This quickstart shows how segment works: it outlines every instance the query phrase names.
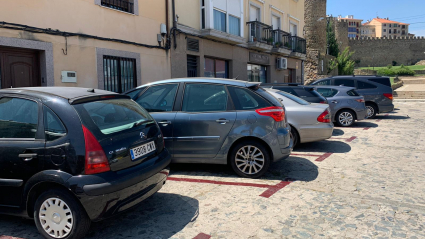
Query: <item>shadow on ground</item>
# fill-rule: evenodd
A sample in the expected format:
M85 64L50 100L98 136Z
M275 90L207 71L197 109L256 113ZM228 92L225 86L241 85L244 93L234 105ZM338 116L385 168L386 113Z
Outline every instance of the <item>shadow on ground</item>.
M333 131L332 136L340 136L344 135L345 132L343 130L334 128Z
M196 220L199 212L199 204L198 200L188 197L175 194L164 193L158 192L148 199L144 201L137 207L115 217L97 223L93 223L89 232L86 238L127 238L131 237L136 238L169 238L180 231L190 223Z
M39 234L35 224L34 220L11 216L5 215L0 215L0 239L2 235L22 238L41 239L45 237L43 237Z
M304 143L299 145L294 149L294 153L346 153L351 151L351 146L348 144L342 141L329 140L325 140L323 141L314 142L308 143Z
M366 121L362 120L364 121L357 121L351 126L348 128L374 128L378 127L378 124L374 123L370 121Z
M318 172L317 166L309 160L301 157L290 156L289 158L272 163L267 173L260 178L263 179L289 181L311 181L317 178ZM230 166L224 165L202 164L172 164L170 174L171 177L175 175L184 176L207 176L233 179L236 178L241 178L234 172Z
M382 115L383 116L376 116L376 118L374 119L380 120L378 119L385 120L391 119L394 120L400 120L409 119L411 118L407 115L408 116L394 115L390 115L386 116Z

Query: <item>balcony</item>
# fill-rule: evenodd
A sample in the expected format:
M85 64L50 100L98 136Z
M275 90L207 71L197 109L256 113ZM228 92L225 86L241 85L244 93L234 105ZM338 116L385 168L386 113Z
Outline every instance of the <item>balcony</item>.
M284 55L290 55L292 51L291 38L291 37L290 33L288 33L279 29L272 31L273 45L273 47L272 52Z
M134 3L133 3L128 0L101 0L101 5L106 7L121 11L130 13L134 14Z
M268 51L272 50L274 41L272 33L273 31L271 26L265 24L258 21L247 22L249 29L248 47L254 49L262 51Z
M300 37L296 36L291 36L291 44L293 53L292 54L294 57L303 58L305 57L306 51L306 40Z

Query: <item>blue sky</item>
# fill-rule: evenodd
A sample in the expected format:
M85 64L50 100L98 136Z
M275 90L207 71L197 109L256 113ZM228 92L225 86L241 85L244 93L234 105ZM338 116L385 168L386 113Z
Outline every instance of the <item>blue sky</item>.
M327 14L335 16L341 15L344 17L348 15L353 15L357 19L363 19L364 21L377 17L384 18L388 18L391 20L407 23L411 23L409 32L417 35L418 36L425 36L425 0L327 0Z

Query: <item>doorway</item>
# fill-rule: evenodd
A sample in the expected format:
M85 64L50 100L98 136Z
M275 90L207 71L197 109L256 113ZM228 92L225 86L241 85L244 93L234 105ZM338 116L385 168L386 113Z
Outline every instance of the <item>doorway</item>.
M0 47L0 88L32 87L37 86L41 86L40 74L39 69L39 55L38 51L34 50L29 50L25 49L4 47Z
M296 83L296 69L288 69L289 72L288 83Z
M265 66L250 64L247 65L248 81L253 82L259 82L266 83L267 79L267 67Z

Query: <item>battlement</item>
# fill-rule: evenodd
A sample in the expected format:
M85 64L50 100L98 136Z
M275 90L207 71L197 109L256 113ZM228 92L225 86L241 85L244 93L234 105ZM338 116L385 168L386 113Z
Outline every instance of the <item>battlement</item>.
M425 37L423 36L403 36L401 37L363 37L356 39L358 38L349 38L349 41L370 41L387 40L425 40Z

